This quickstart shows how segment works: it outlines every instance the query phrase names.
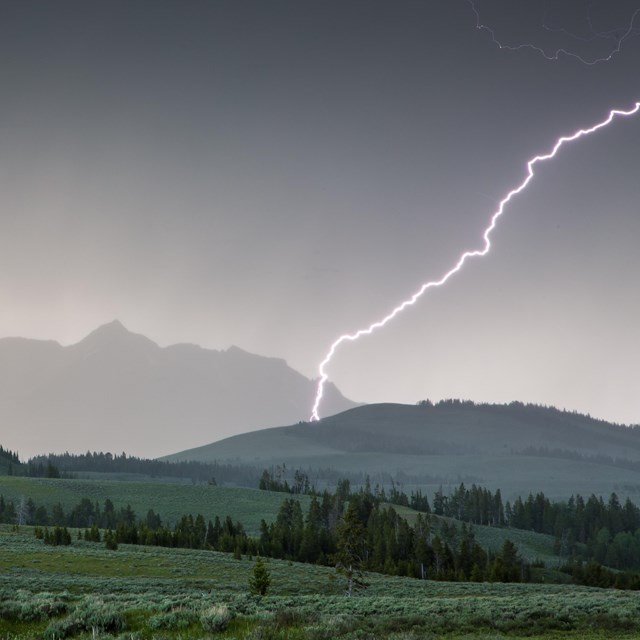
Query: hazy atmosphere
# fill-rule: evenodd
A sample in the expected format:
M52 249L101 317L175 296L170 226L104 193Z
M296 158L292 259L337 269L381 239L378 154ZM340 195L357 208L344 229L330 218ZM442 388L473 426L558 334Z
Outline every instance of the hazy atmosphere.
M640 25L622 42L638 2L476 2L481 22L494 30L478 29L472 4L462 0L326 1L275 0L41 2L14 0L0 6L0 334L75 343L114 318L163 346L188 341L215 350L236 345L249 352L286 359L289 365L311 379L334 338L372 323L426 281L441 277L465 250L482 248L482 233L500 198L524 178L528 158L549 151L557 137L605 119L610 108L629 109L639 99ZM329 368L330 378L347 398L360 402L406 402L453 397L492 402L522 401L550 404L622 423L640 423L638 403L640 230L640 116L622 120L564 149L555 160L540 167L529 189L511 202L493 235L490 255L471 261L445 288L433 291L381 332L340 350ZM511 47L531 41L550 57L561 47L591 62L620 49L609 61L589 65L563 53L551 61L534 49L502 50L493 39Z

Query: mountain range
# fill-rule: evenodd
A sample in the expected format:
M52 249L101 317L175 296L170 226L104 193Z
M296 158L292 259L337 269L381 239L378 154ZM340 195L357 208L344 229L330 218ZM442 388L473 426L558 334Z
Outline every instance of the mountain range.
M118 320L100 327L76 344L63 346L56 342L18 338L0 338L0 431L2 443L23 457L51 452L124 451L129 455L152 457L187 448L257 428L294 423L309 416L315 390L315 383L289 367L284 360L255 355L234 347L221 351L205 349L191 344L178 344L162 348L145 336L128 331ZM326 390L324 409L329 414L357 406L330 384Z

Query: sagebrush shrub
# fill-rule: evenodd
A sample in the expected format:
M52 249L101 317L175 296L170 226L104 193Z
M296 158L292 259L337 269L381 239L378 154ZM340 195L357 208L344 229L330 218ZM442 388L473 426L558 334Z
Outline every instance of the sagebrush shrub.
M74 635L80 630L75 620L69 617L59 620L52 621L46 629L43 636L44 640L62 640L70 636Z
M226 605L214 605L204 610L200 616L200 621L204 631L211 632L217 632L224 631L227 627L233 616L229 609Z
M148 626L154 630L178 630L187 628L199 620L196 612L192 610L180 608L167 612L157 614L151 617L148 622Z

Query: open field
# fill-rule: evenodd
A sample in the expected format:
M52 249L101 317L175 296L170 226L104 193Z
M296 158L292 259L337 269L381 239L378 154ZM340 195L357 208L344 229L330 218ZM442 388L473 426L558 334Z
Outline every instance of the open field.
M59 501L66 511L73 508L83 498L88 498L101 504L109 497L118 509L129 504L139 517L143 517L150 508L160 515L165 523L173 524L184 514L202 514L206 521L218 515L223 518L227 515L242 523L250 535L257 535L261 520L273 521L285 496L281 493L262 491L255 489L232 488L203 485L188 485L135 482L49 479L0 476L0 493L7 499L18 503L21 497L32 498L37 506L44 505L48 510ZM309 498L301 495L302 508L306 511Z
M252 560L213 552L125 546L111 553L101 545L75 541L71 547L47 547L33 537L28 527L17 533L5 526L0 529L0 572L2 576L0 634L3 638L119 637L123 638L201 638L213 636L211 631L205 631L207 613L215 604L228 618L228 626L212 637L293 639L366 638L478 638L493 639L518 636L549 638L602 638L637 637L640 632L640 602L635 593L560 585L441 583L368 574L369 589L351 598L343 597L343 579L328 568L272 560L268 562L272 580L271 592L264 598L250 596L247 585L253 566Z

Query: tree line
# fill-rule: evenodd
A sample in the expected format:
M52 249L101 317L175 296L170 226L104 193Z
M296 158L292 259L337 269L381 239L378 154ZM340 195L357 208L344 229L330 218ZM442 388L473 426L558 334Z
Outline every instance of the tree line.
M523 499L519 496L512 504L508 501L503 505L500 489L493 491L474 485L467 487L462 483L446 496L441 487L435 492L432 504L419 492L412 493L410 497L394 488L389 494L377 494L382 500L473 524L513 528L551 535L555 538L554 549L566 562L591 561L619 570L640 571L640 509L627 497L623 504L614 492L606 502L593 494L587 499L578 494L565 501L552 501L541 492Z
M285 498L275 522L268 524L262 520L258 549L261 555L289 560L319 564L338 564L351 574L351 580L357 572L368 571L426 579L472 581L527 581L530 575L529 565L519 556L514 544L507 540L501 552L493 554L482 549L475 539L472 527L450 525L442 519L435 519L428 514L418 514L413 525L399 515L393 507L380 501L376 496L361 489L358 493L313 495L306 516L295 498Z
M173 527L164 524L160 515L149 509L145 517L138 517L130 505L117 508L109 498L101 504L84 497L66 513L59 502L50 511L27 498L18 506L0 496L0 521L21 524L36 524L35 535L46 544L63 545L72 543L69 528L78 529L78 536L89 542L104 542L108 549L117 549L117 544L125 544L213 550L232 553L237 557L244 555L270 557L324 565L346 567L352 582L356 573L367 571L437 580L477 580L518 581L528 579L528 565L519 557L513 543L506 544L501 552L493 555L486 552L476 543L471 527L434 523L428 514L420 514L412 526L393 509L362 489L352 494L348 481L343 481L336 492L312 496L306 516L297 498L284 499L274 523L261 522L259 537L250 537L241 523L233 521L230 516L207 521L201 514L182 516Z
M542 492L535 495L529 494L525 501L518 497L511 506L508 502L504 509L507 522L512 527L554 535L556 552L565 558L580 557L618 569L640 570L640 510L628 497L622 504L616 494L612 493L607 502L593 494L586 500L578 494L563 502L551 502Z
M22 473L31 477L72 477L83 472L121 473L142 474L154 477L179 478L186 479L196 483L228 483L246 486L256 486L259 478L259 469L250 465L234 465L215 462L154 460L125 455L124 451L121 455L105 452L92 452L88 451L84 454L50 454L46 456L35 456L28 460ZM57 470L58 475L48 475L52 467Z
M159 514L150 509L140 518L129 505L117 508L109 498L102 503L83 498L71 509L65 510L59 502L49 509L24 498L16 502L0 497L0 523L37 525L46 541L47 528L53 527L52 541L64 535L54 528L85 529L84 538L89 541L215 550L241 555L248 554L326 565L353 567L349 571L374 571L388 574L440 580L529 580L530 569L510 544L494 555L481 548L474 539L473 524L481 524L530 530L555 536L556 552L565 560L565 569L579 583L629 587L638 585L638 574L623 576L619 571L640 571L640 509L628 499L621 503L614 492L607 502L593 495L586 500L577 494L565 502L553 502L540 493L502 505L500 493L462 484L446 497L440 488L434 496L432 509L421 492L413 492L410 497L394 489L387 495L377 487L372 491L368 485L352 492L349 480L342 480L334 492L312 493L306 514L296 496L284 499L274 522L262 521L258 537L249 536L241 523L233 521L229 516L206 521L202 515L185 515L172 526L165 524ZM391 497L403 504L423 502L424 513L417 513L412 523L400 515L388 501ZM350 550L349 563L344 558L345 548Z
M614 457L603 454L596 454L588 455L574 450L555 448L529 446L517 451L512 452L516 455L535 457L551 458L567 460L576 460L596 464L609 466L634 471L640 471L640 461L632 460L625 458Z
M3 460L8 463L18 464L19 466L20 462L19 457L17 453L7 449L4 449L2 445L0 445L0 460Z

